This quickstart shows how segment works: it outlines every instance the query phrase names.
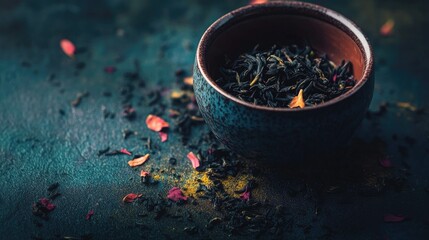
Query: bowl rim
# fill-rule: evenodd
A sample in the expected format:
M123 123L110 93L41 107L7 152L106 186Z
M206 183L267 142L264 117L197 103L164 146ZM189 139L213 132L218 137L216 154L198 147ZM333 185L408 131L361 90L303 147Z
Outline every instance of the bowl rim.
M315 4L305 2L293 1L275 1L261 4L256 4L244 6L230 12L222 16L209 26L202 36L197 47L196 58L196 64L203 77L215 90L228 99L240 105L254 109L260 110L280 112L290 112L309 111L324 108L335 104L351 96L359 90L364 85L368 82L373 72L373 53L372 48L367 38L356 24L341 14L325 7ZM205 62L203 60L207 51L207 43L217 30L235 18L239 17L262 10L275 7L279 7L310 11L314 14L308 17L315 18L337 27L351 37L359 47L364 57L364 73L362 77L353 88L341 95L326 102L317 105L307 106L303 108L270 107L261 105L257 105L240 99L227 92L223 89L209 76ZM325 19L316 18L315 15L322 15ZM326 18L332 21L333 22L327 22ZM344 30L345 27L348 31Z

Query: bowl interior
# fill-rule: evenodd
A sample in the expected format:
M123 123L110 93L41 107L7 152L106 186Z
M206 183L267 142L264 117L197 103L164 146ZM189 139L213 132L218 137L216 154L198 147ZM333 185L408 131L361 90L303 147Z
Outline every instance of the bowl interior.
M346 24L333 17L328 15L313 5L309 8L301 5L296 6L281 5L253 6L234 13L224 19L215 23L211 31L205 34L206 42L203 51L202 67L208 74L209 78L214 80L220 77L220 68L224 63L225 59L225 55L232 59L245 52L249 51L258 44L263 50L270 47L275 44L280 46L291 44L309 45L319 53L326 53L330 60L338 64L343 60L347 60L351 61L355 78L360 82L364 76L367 56L360 40L353 31L348 28L347 24L354 26L344 18Z

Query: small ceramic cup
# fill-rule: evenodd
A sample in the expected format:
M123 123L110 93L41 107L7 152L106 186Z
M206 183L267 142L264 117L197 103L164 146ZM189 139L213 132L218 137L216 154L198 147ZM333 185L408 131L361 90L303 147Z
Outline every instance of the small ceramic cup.
M199 108L205 120L219 141L233 151L245 157L274 162L300 161L309 157L325 156L343 149L364 117L372 98L374 86L372 49L365 36L353 22L336 12L314 4L287 1L245 6L229 13L217 20L206 30L198 45L194 69L194 90ZM224 63L224 56L235 57L251 49L257 44L264 48L274 45L286 45L291 43L308 45L320 52L326 53L331 60L338 64L344 59L352 62L354 75L357 80L356 85L345 94L319 105L302 108L275 108L256 105L243 101L228 93L217 85L215 80L220 76L220 68Z

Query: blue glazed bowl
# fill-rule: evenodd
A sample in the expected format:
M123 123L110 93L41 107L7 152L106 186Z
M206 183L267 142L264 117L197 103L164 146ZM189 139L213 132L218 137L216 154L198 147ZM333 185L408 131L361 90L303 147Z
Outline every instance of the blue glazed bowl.
M372 98L374 86L373 67L373 57L371 47L366 38L355 24L343 16L329 9L313 4L298 2L271 2L273 3L246 6L226 14L211 25L203 35L198 45L194 69L194 90L199 108L205 120L219 141L233 151L247 158L257 159L273 162L294 162L309 158L325 156L343 149L364 117ZM231 95L218 86L215 81L220 75L219 68L223 65L225 55L233 58L251 49L257 44L261 46L286 45L292 43L305 43L320 52L326 53L331 60L338 64L344 59L352 62L354 76L358 80L355 86L346 93L336 98L321 104L300 109L276 108L256 105L241 100Z

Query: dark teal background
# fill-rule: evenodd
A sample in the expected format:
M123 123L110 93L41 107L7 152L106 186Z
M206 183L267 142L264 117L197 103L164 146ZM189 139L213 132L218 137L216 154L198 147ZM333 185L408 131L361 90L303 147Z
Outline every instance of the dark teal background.
M1 0L0 5L0 239L28 239L32 236L51 238L92 233L95 239L163 239L162 231L183 238L190 238L181 231L186 223L174 219L148 220L147 225L152 229L141 229L135 226L136 217L142 210L137 206L121 204L122 197L129 192L140 192L146 195L165 194L173 185L168 176L155 187L141 186L137 171L129 168L126 156L98 157L97 151L108 146L115 150L124 146L137 153L144 153L143 142L136 137L123 141L121 130L128 128L137 131L143 136L151 136L162 152L153 155L146 168L171 168L167 161L172 155L179 160L175 170L188 177L193 170L185 156L190 149L182 145L177 134L170 134L168 142L161 145L156 134L145 129L144 119L153 109L147 106L136 107L138 115L136 121L130 122L120 117L122 99L119 94L124 72L134 70L134 59L140 60L142 75L148 84L147 89L176 86L174 72L181 67L190 74L198 41L203 32L212 22L225 13L248 2L227 0L221 1L143 1L99 0L39 1ZM338 11L357 23L367 35L373 45L376 63L376 86L371 108L374 112L381 103L388 102L388 111L384 116L364 120L355 137L361 139L353 151L360 161L351 162L346 157L340 165L331 166L330 174L338 177L329 178L329 184L344 189L339 193L313 192L313 185L319 176L309 176L308 193L292 197L285 194L292 183L304 181L302 177L265 169L263 164L259 163L264 170L255 197L261 199L266 196L278 203L283 203L289 217L294 219L295 227L284 235L285 239L322 239L328 228L333 230L332 239L429 239L429 146L429 126L428 111L421 115L395 107L397 101L409 102L427 111L429 96L428 52L429 3L425 1L402 1L362 0L342 1L312 1ZM59 182L62 195L55 202L57 209L50 214L50 219L41 229L34 225L31 204L46 193L46 187L53 182ZM405 177L405 187L399 191L386 187L370 196L359 194L358 189L372 179L378 179L386 175ZM172 211L184 212L188 210L193 213L195 224L203 229L209 218L217 215L206 201L197 206L173 207ZM69 38L79 47L86 47L88 51L77 56L77 61L85 62L85 69L76 70L74 61L64 55L58 46L61 38ZM389 17L396 21L393 36L386 38L379 37L379 28ZM403 223L389 224L382 222L385 213L405 214L411 218ZM381 169L376 162L378 155L389 156L395 166L392 170ZM90 92L78 108L72 108L70 104L78 92ZM102 106L116 113L115 119L103 119ZM110 75L102 71L108 65L116 66L119 71ZM195 137L208 132L203 125L192 132ZM91 221L86 221L85 216L90 208L96 211ZM223 231L215 230L210 235L212 239L223 237ZM316 194L320 207L316 216L314 201ZM102 95L103 91L110 91L114 94L109 99ZM311 231L305 232L301 226L312 225ZM54 73L56 85L47 80ZM123 29L124 36L118 36L117 29ZM403 147L409 152L405 155L399 152ZM58 113L61 108L66 112L64 117ZM144 90L139 90L138 95L145 95Z

